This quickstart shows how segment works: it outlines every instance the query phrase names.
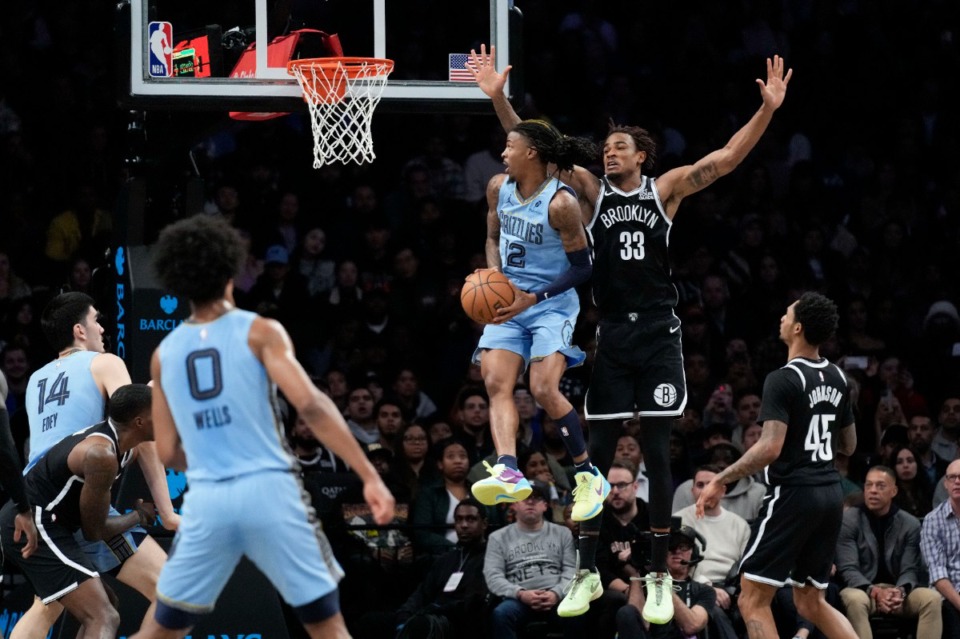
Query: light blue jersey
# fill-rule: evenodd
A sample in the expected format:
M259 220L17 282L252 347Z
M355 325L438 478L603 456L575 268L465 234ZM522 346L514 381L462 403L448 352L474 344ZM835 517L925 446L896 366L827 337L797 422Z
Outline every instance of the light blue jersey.
M559 232L549 225L549 204L558 190L563 189L573 193L572 189L554 178L548 179L532 197L526 200L520 198L515 180L508 178L501 185L498 199L497 212L500 222L500 243L501 269L522 291L537 292L556 280L559 275L569 269L570 265ZM560 295L576 295L575 290L571 289Z
M105 419L105 396L94 379L90 369L93 359L101 353L93 351L78 351L67 356L53 360L31 375L28 384L25 398L30 434L28 461L25 472L34 466L39 457L64 438Z
M236 309L211 322L203 323L184 322L165 337L158 348L161 368L160 383L169 404L189 465L186 475L189 483L200 481L219 481L254 472L274 470L289 471L296 467L295 461L283 445L282 427L276 408L276 387L269 379L263 366L248 347L248 335L256 314Z
M572 190L554 178L548 179L530 199L522 200L516 190L516 182L508 178L500 187L497 211L501 226L500 240L501 270L522 290L536 293L552 283L570 266L560 235L549 223L549 203L559 189ZM559 352L564 355L568 367L577 366L585 360L584 352L572 344L572 337L579 309L579 300L576 289L572 288L533 305L503 324L486 325L472 360L479 364L483 351L499 349L516 353L524 359L525 365Z
M288 603L295 608L315 602L336 590L343 573L322 530L294 469L297 464L284 446L275 404L277 390L248 346L249 333L256 314L234 309L209 323L182 323L159 344L161 370L160 383L169 404L188 461L187 478L191 488L184 497L183 518L174 541L174 548L161 572L156 589L160 605L191 614L210 612L242 555L247 557L263 572Z

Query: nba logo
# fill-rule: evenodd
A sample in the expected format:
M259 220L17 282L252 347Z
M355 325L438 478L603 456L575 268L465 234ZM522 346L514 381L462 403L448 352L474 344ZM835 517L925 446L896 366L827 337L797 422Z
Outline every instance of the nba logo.
M173 73L173 49L172 26L171 22L150 22L148 26L149 44L149 59L148 72L151 77L171 77Z

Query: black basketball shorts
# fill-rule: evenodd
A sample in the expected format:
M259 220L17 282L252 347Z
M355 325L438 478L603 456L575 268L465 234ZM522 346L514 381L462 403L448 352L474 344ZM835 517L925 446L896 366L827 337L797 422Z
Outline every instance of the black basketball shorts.
M0 532L6 557L18 566L30 582L39 598L46 604L56 600L71 592L88 579L98 577L97 572L75 538L73 531L50 521L50 515L34 508L32 513L40 535L35 553L25 560L19 552L27 540L23 535L18 543L13 541L16 506L11 500L0 513Z
M683 412L687 399L680 330L680 320L670 310L651 313L630 313L604 317L599 323L597 331L597 349L594 366L585 402L585 416L591 420L630 419L637 413L641 416L680 416Z
M769 486L759 514L752 526L752 534L739 570L749 580L778 587L785 585L804 586L809 583L821 590L827 588L843 517L842 486L838 483L815 486Z

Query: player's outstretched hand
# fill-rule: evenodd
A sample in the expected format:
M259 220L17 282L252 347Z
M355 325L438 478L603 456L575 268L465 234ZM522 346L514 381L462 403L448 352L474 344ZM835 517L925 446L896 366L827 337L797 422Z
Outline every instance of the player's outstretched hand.
M787 70L784 76L784 60L779 56L775 55L773 59L768 58L766 62L767 70L767 80L765 84L761 79L756 79L756 82L759 86L764 104L771 109L775 110L780 107L784 100L788 83L792 76L792 69Z
M701 492L696 504L696 518L703 518L705 515L705 509L715 507L719 501L724 492L724 485L714 480L708 483Z
M491 45L489 55L486 51L486 45L482 43L479 55L475 50L471 49L471 59L467 66L473 73L479 87L487 96L492 97L502 94L512 65L508 65L501 74L496 71L496 47Z
M38 543L38 532L32 517L32 509L25 513L18 513L15 517L15 522L14 541L18 543L25 534L26 542L24 546L21 550L21 554L24 559L28 558L36 551Z
M395 500L381 479L378 477L364 483L363 493L365 501L370 507L374 521L379 525L384 525L390 522L394 517Z
M514 291L515 296L512 304L498 309L497 314L492 323L497 324L501 324L509 320L537 303L537 299L535 294L521 291L512 280L509 280L510 284Z

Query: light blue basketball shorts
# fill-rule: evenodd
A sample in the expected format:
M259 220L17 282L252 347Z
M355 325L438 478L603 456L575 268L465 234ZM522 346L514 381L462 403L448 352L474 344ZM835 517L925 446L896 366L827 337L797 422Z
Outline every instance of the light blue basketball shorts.
M583 351L571 343L579 309L579 299L575 291L571 290L564 294L538 303L503 324L487 324L473 356L473 363L479 363L482 351L490 349L500 349L513 352L523 357L525 365L558 352L564 354L568 369L582 364L586 357Z
M336 559L297 478L293 473L280 471L257 472L218 482L193 481L184 499L181 523L158 581L157 598L170 607L190 613L209 613L243 555L247 556L270 581L288 604L295 608L312 602L334 591L344 574Z
M75 532L74 537L94 568L100 573L109 573L119 567L137 551L138 547L137 539L141 540L147 535L147 531L142 527L138 525L108 540L98 541L89 541L83 536L82 529ZM121 514L111 504L108 517L115 517Z

